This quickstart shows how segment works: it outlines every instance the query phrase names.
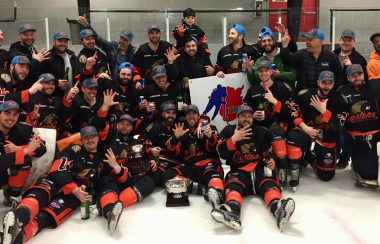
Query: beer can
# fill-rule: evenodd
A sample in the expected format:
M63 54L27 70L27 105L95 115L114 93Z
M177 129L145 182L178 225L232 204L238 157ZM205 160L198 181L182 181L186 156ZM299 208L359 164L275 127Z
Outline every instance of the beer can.
M146 83L145 82L145 78L141 78L140 82L141 86L141 88L144 88Z
M142 101L143 103L144 97L144 96L140 96L139 99L139 105Z
M276 65L275 64L271 64L271 66L272 70L276 70Z
M205 131L205 129L208 123L206 121L202 121L201 126L201 132L204 133Z

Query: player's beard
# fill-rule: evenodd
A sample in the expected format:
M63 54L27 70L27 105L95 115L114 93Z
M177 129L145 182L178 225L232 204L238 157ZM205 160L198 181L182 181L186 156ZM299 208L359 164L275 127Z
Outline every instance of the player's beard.
M269 53L274 52L272 51L276 48L274 42L271 46L270 50L268 51L263 47L265 53ZM266 48L268 46L267 44Z
M150 42L153 44L158 44L160 40L160 38L149 38Z
M175 118L173 117L166 117L168 118L164 117L163 119L165 124L168 126L172 126L174 124ZM169 121L169 118L171 118L173 119Z
M245 120L241 122L238 122L238 125L240 129L241 129L248 125L250 126L253 124L249 122L250 121Z
M118 84L124 87L130 87L128 86L132 83L130 81L132 80L125 78L123 78L123 79L119 77L118 78Z
M14 80L18 82L22 82L23 80L22 81L15 69L13 69L12 72L12 76ZM26 74L25 78L27 76Z
M317 89L319 89L319 93L325 98L329 97L329 95L330 95L332 90L330 90L326 93L325 89L319 88Z

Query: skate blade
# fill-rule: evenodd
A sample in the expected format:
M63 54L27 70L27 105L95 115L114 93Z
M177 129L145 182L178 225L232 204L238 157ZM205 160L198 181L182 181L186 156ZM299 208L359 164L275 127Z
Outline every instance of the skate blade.
M8 233L9 227L14 226L16 221L15 216L13 212L9 212L4 216L3 223L3 227L4 239L3 243L6 244L11 244L12 240L12 234Z
M298 188L298 186L294 186L296 187L292 187L293 192L296 192Z
M281 220L279 225L280 229L281 234L282 233L287 224L295 209L295 204L294 200L290 199L286 204L285 208L286 214L286 216Z
M208 193L208 197L213 209L219 209L221 204L219 200L219 196L217 191L215 189L211 188L209 188Z
M233 229L240 231L242 231L241 224L237 221L229 221L225 219L224 214L217 211L212 211L211 214L214 220L227 226Z
M118 222L122 212L123 207L121 203L117 203L119 204L116 204L112 211L113 216L108 227L109 227L110 233L112 237L114 231L117 227Z

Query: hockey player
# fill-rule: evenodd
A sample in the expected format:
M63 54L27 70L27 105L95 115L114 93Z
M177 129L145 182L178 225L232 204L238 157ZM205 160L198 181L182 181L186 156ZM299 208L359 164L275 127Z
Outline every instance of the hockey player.
M292 214L295 208L295 203L292 198L282 199L281 190L277 176L274 170L275 166L273 158L269 160L267 165L264 165L263 159L266 155L270 147L268 133L265 128L253 124L253 110L250 106L244 105L239 107L237 114L238 125L227 125L222 131L219 136L219 142L218 150L221 158L226 160L226 164L230 165L231 169L227 174L225 178L225 203L218 205L217 200L212 204L216 207L211 212L212 217L217 221L237 230L242 230L240 218L240 214L243 201L243 197L249 194L258 194L262 197L271 213L276 219L278 227L282 232ZM271 174L264 173L264 167L268 168ZM219 197L210 195L210 201Z
M300 117L294 120L295 128L288 133L287 140L287 146L290 174L290 179L289 184L295 192L299 184L299 176L300 166L310 163L320 179L324 181L329 181L335 176L336 162L336 140L342 126L346 120L348 108L346 98L339 93L333 90L334 84L334 73L330 71L322 71L317 81L318 89L312 88L303 90L298 93L297 101ZM305 155L305 162L303 155Z
M167 151L163 150L167 141L173 136L174 123L176 119L177 114L177 110L176 106L172 103L167 103L164 107L162 113L162 119L156 120L147 127L144 133L143 140L148 144L147 152L152 158L159 157L159 160L157 164L158 169L156 171L149 174L154 181L156 186L161 185L164 183L162 176L163 172L164 172L171 167L178 166L180 163L176 157L173 157L172 152L168 153Z
M373 185L378 186L378 163L377 144L380 140L380 112L377 105L380 101L379 90L380 92L379 80L372 80L369 82L365 80L365 73L360 64L352 64L346 68L347 79L349 80L350 84L343 85L338 91L345 96L348 102L349 111L349 115L346 120L345 125L348 132L351 136L348 142L351 149L351 155L352 161L351 165L354 178L356 183L362 185Z
M141 84L140 82L141 78L145 78L146 85L154 84L153 79L152 71L155 66L160 65L165 65L168 69L168 66L173 65L173 63L169 63L165 53L168 49L174 52L175 48L170 43L166 41L160 40L161 34L161 30L156 24L152 24L152 25L148 27L148 31L149 42L141 45L139 47L136 51L133 58L133 65L135 76L134 74L133 80L136 84L136 88L141 89ZM170 81L171 81L177 77L170 77Z
M202 56L205 54L211 55L210 51L209 51L206 37L204 32L201 28L194 24L195 20L195 11L191 8L184 9L182 21L172 32L172 36L177 40L176 48L178 52L183 53L185 42L186 36L190 36L195 38L198 46L199 52Z
M237 73L242 72L242 57L243 53L247 53L247 58L249 58L255 62L259 57L257 52L255 48L251 45L246 44L244 38L246 31L243 26L239 25L240 24L235 24L231 29L228 36L229 40L229 45L225 46L218 52L216 65L219 70L216 75L219 77L224 77L224 74Z
M20 108L18 102L7 100L0 105L0 162L0 182L3 186L4 202L5 206L10 206L13 201L18 202L20 201L19 197L24 186L32 166L31 156L41 157L46 151L45 142L32 131L32 127L23 123L17 122L20 112Z
M208 187L210 191L217 191L218 201L223 202L223 193L224 189L223 180L223 171L219 157L216 150L217 142L217 132L216 127L209 125L210 119L206 116L200 116L198 107L192 104L186 107L185 114L187 125L181 124L175 124L174 135L166 142L164 150L176 157L181 158L181 165L169 169L164 172L163 175L164 182L174 178L183 178L190 181L187 192L201 195L206 194L202 192L204 186ZM202 121L204 121L208 123L202 136L197 134L197 129Z
M273 81L272 76L274 72L271 68L271 62L264 60L256 65L260 81L260 84L252 85L248 90L244 100L245 103L253 108L255 112L253 116L256 125L264 126L268 129L270 137L270 142L273 148L273 151L276 157L276 160L281 187L286 186L287 182L286 178L288 165L286 145L285 139L289 124L293 125L293 121L298 115L296 109L292 108L293 101L291 97L292 89L287 84L280 81Z

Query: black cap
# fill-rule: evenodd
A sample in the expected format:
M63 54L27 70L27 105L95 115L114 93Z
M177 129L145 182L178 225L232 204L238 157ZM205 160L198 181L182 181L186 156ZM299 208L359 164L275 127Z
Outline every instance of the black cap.
M191 16L195 17L195 12L192 8L189 8L185 9L183 13L183 17Z
M376 32L372 34L370 38L370 41L373 42L373 40L376 36L380 36L380 32Z

